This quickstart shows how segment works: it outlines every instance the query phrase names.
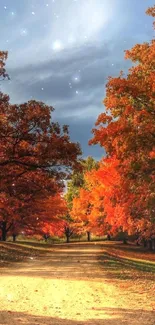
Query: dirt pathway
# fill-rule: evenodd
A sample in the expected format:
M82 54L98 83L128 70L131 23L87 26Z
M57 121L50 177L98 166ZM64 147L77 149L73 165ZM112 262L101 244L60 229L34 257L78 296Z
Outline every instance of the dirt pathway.
M100 244L79 244L81 245L69 244L71 245L57 246L52 250L38 258L31 258L24 264L20 264L15 268L5 268L0 270L0 325L85 325L118 325L122 324L131 325L155 325L155 316L152 306L147 298L147 291L141 294L130 291L126 281L122 282L122 288L119 281L104 276L104 265L100 264L101 248Z

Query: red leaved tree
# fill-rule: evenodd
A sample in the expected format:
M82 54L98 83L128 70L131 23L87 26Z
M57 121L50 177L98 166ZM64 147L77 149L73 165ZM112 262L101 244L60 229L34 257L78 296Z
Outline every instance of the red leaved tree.
M21 218L22 222L26 223L26 219L33 220L29 217L35 214L34 209L38 210L36 204L37 200L45 200L61 191L63 187L63 181L71 170L79 166L77 159L81 152L79 144L71 142L67 125L61 127L58 123L52 121L52 113L54 109L41 102L38 102L33 100L23 104L14 105L10 104L8 96L0 93L0 188L1 192L0 201L0 206L2 205L0 212L0 228L2 235L2 240L5 240L7 233L15 223L15 218ZM7 55L0 52L0 61L1 75L5 77L5 69L4 60ZM4 199L6 203L4 207Z
M90 141L90 144L99 144L105 148L108 157L115 157L118 162L117 171L121 180L121 191L115 201L115 206L125 209L128 220L126 218L122 220L122 225L129 231L129 223L134 224L137 232L142 236L147 238L155 236L155 171L154 167L155 163L155 115L154 104L155 82L155 41L153 40L148 43L138 44L134 46L131 50L127 51L125 57L132 60L134 65L130 70L126 78L121 71L119 78L109 78L106 88L106 96L104 100L106 111L99 116L96 125L97 129L93 129L94 138ZM153 16L155 8L150 8L147 12ZM126 226L125 225L123 220L125 220Z

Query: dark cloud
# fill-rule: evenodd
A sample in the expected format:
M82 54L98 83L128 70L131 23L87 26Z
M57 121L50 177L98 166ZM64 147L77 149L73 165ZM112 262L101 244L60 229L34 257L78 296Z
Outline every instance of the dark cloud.
M72 106L72 100L79 101L81 105L86 105L92 102L92 92L95 95L97 89L102 89L101 97L108 75L118 75L120 68L120 63L118 58L123 57L123 53L120 53L119 45L114 48L111 47L111 42L109 41L104 47L98 46L90 46L73 51L72 57L60 55L59 59L48 60L49 61L31 65L9 69L9 73L12 79L12 83L13 93L18 89L19 95L23 98L26 93L27 98L31 98L31 96L37 99L58 101L66 100L69 99L68 106ZM80 79L78 83L72 79L78 74ZM80 93L77 100L76 90ZM98 98L94 98L93 103L98 101ZM124 64L125 70L129 64ZM113 52L115 52L116 57L113 57ZM69 84L70 82L72 87L71 89ZM100 99L101 102L102 97Z
M84 119L78 118L74 118L72 119L72 123L70 124L69 129L72 140L76 142L77 141L81 144L82 152L83 150L83 155L84 157L93 156L96 158L94 159L100 160L105 154L105 153L104 149L97 145L88 145L89 140L93 137L93 133L92 135L91 131L94 126L94 119L93 119L88 116ZM68 124L68 118L64 118L66 117L59 119L60 124Z

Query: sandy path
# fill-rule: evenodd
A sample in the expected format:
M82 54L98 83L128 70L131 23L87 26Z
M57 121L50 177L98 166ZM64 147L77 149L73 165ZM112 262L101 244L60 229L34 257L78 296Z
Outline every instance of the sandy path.
M118 325L122 324L131 325L155 325L155 320L152 309L147 298L147 291L140 295L135 292L132 293L127 287L120 288L118 281L112 282L108 278L104 277L104 266L99 264L99 257L101 253L101 246L92 244L87 245L83 244L79 245L59 246L55 247L52 251L39 258L30 259L24 264L18 265L18 268L5 269L1 269L0 274L0 325L69 325Z

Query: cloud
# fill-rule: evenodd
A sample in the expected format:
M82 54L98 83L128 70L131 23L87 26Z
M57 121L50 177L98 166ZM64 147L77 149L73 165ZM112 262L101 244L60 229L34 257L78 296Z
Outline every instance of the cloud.
M139 5L139 1L135 0L80 0L76 1L68 0L49 0L46 2L42 0L14 0L14 6L12 0L2 0L8 9L2 10L0 25L2 31L1 43L2 49L9 49L9 58L7 64L7 69L11 78L11 82L4 82L1 86L2 90L10 94L11 102L15 103L19 103L33 99L40 100L55 107L55 111L53 117L62 123L69 124L73 141L80 141L85 155L91 154L98 158L103 152L99 147L88 147L87 143L91 135L91 130L97 117L104 109L102 102L105 92L105 86L108 76L118 76L120 69L126 72L131 63L124 60L124 49L130 48L136 43L151 38L150 29L144 25L151 19L144 16L145 4ZM137 20L137 16L144 14L141 20ZM150 6L153 0L148 0ZM16 15L10 15L13 10Z
M17 88L20 99L25 98L24 94L26 94L28 100L32 95L35 99L58 102L69 99L68 105L72 105L72 100L79 101L84 101L86 96L86 102L89 101L88 97L96 96L96 89L102 89L102 93L109 74L113 75L119 73L120 65L119 66L120 54L123 58L123 50L121 54L118 46L112 47L110 42L100 46L88 46L84 48L78 48L72 52L72 56L67 55L66 51L59 59L53 57L51 60L43 62L16 68L12 68L8 69L12 82L9 87L11 92L15 94ZM78 72L79 78L79 82L74 82L74 77ZM116 58L113 58L113 51L115 52ZM76 97L76 90L78 90L79 95Z
M32 7L32 1L28 0L27 1L23 0L23 8L22 12L17 0L16 1L17 7L14 19L9 20L9 24L7 23L4 30L5 36L9 41L8 46L12 51L8 61L8 67L12 66L16 67L39 62L41 63L49 60L54 55L59 61L59 55L61 55L61 48L66 51L67 55L78 48L84 47L88 44L97 44L108 35L110 31L116 32L117 27L113 25L113 20L119 10L120 4L113 0L109 2L106 0L80 0L76 1L68 0L58 0L54 2L51 0L48 1L48 8L44 1L34 1ZM12 29L12 33L10 33L10 29Z
M105 152L103 148L102 148L98 145L90 146L88 145L88 141L92 138L92 134L91 131L94 126L94 119L89 116L88 115L85 119L75 118L72 119L72 122L69 127L69 131L71 136L72 141L79 142L81 146L83 153L84 158L88 157L89 156L93 156L95 159L100 160L103 155L104 157L105 153ZM68 119L64 117L65 118L60 118L59 121L62 124L68 124Z

